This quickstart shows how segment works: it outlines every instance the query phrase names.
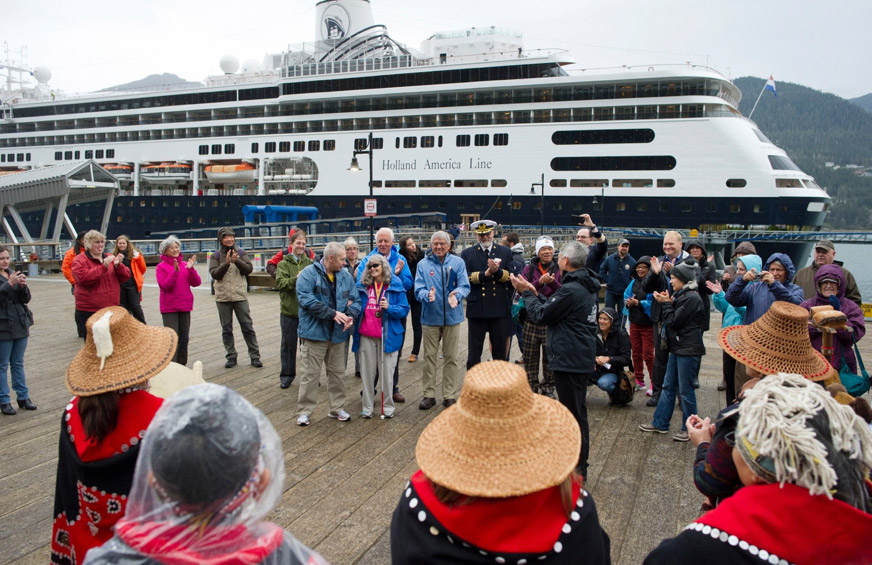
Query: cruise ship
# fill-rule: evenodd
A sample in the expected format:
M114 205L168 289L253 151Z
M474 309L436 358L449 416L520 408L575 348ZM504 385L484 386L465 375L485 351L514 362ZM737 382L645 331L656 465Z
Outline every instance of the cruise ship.
M450 224L482 217L513 225L573 225L577 214L590 213L600 225L682 229L767 228L818 231L830 204L829 195L737 109L741 91L715 69L688 64L571 72L575 59L565 50L526 50L520 33L493 26L432 34L416 51L397 42L374 19L369 0L321 0L316 3L316 42L265 57L262 64L242 66L230 55L221 59L222 75L207 78L204 86L177 90L54 97L43 84L16 98L0 93L0 173L92 159L121 180L107 235L140 238L243 223L243 205L317 206L320 218L357 217L350 229L365 230L364 199L373 194L380 214L444 212ZM99 223L103 204L81 204L67 211L77 227ZM40 226L41 213L25 214L27 225ZM36 80L48 80L46 70L36 69ZM349 166L356 155L363 173Z

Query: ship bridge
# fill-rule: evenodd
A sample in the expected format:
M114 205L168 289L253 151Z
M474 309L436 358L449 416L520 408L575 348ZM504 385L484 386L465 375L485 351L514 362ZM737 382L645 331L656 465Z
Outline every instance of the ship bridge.
M119 184L115 177L92 160L87 160L14 173L0 177L0 210L2 214L2 226L9 242L19 243L19 235L28 243L34 243L34 252L39 243L58 244L64 225L71 237L76 238L76 229L66 212L68 206L83 203L106 200L100 231L106 233L114 200ZM20 216L21 212L30 212L44 210L44 215L38 243L30 234ZM6 216L11 217L18 230L17 236Z

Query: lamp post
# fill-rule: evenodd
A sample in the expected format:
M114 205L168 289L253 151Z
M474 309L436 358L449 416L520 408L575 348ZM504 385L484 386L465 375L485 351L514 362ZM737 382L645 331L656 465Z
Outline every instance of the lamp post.
M347 170L355 172L360 171L360 169L356 155L365 154L369 155L369 196L373 197L373 136L372 132L369 132L367 140L367 149L355 149L353 152L353 157L350 166ZM374 247L374 216L370 215L370 252Z
M605 206L604 189L608 181L601 184L601 193L600 197L602 202L601 211L598 215L599 219L600 219L601 223L605 224L604 215L605 210ZM592 201L593 206L596 207L598 201L595 194Z
M531 183L530 194L535 194L535 187L539 186L541 190L540 207L540 235L544 235L544 172L541 176L541 179L539 183Z

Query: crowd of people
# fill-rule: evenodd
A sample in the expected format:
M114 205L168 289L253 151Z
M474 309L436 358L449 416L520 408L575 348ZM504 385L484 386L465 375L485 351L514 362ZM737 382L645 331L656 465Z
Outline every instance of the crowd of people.
M515 233L495 242L496 223L485 219L469 226L478 242L455 254L452 234L433 232L426 252L409 236L398 242L389 227L377 231L375 248L362 258L355 239L327 243L319 257L311 253L304 231L292 230L287 247L272 263L280 302L281 390L298 381L296 424L309 427L318 399L322 368L326 368L327 417L348 423L345 373L352 358L361 383L361 417L391 419L401 402L398 366L408 326L413 334L409 363L422 363L421 411L444 405L419 438L415 456L420 469L403 490L390 526L393 563L495 562L610 562L610 541L586 486L591 448L586 401L588 386L598 386L615 402L622 378L647 393L652 422L639 425L641 432L667 434L677 400L683 414L672 439L696 446L693 481L704 498L699 519L652 551L645 563L733 562L758 558L768 562L859 563L868 557L868 532L872 530L872 409L838 386L840 369L858 371L853 346L866 332L855 281L836 261L832 242L818 241L813 264L797 273L788 256L776 252L764 262L750 243L740 244L720 279L703 243L666 232L661 257L631 257L629 240L620 240L614 254L589 215L574 240L559 246L548 236L539 237L529 263ZM63 412L52 541L52 561L100 563L201 562L318 563L324 560L264 517L281 498L283 476L281 444L267 419L236 393L215 385L192 386L164 401L148 393L148 380L173 362L186 364L194 288L201 284L194 256L183 258L179 240L171 236L160 245L161 261L156 270L164 328L146 326L140 300L145 261L129 239L119 238L112 253L104 252L105 236L88 231L70 262L77 328L86 343L66 371L66 385L75 396ZM246 295L252 262L229 228L221 228L209 259L228 370L237 364L232 318L236 314L253 368L263 367ZM23 355L32 318L26 306L31 297L23 275L8 270L9 252L0 246L0 310L9 322L0 329L0 408L7 415L6 366L11 366L19 407L34 410L24 382ZM727 408L707 418L700 414L695 397L712 303L722 313L723 387ZM466 372L462 389L458 350L463 320L468 320ZM838 324L830 327L809 316L820 308L836 311ZM510 363L511 342L517 336L522 360ZM801 525L827 517L810 534ZM493 361L482 362L486 341ZM605 283L605 307L597 297ZM535 507L535 523L525 516Z

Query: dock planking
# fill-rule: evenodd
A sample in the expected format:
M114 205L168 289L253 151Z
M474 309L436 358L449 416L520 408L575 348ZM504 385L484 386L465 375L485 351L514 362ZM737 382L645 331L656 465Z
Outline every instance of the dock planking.
M400 387L407 400L389 421L359 419L361 381L355 377L351 360L345 379L351 423L340 423L327 417L325 386L308 428L295 426L298 383L283 391L278 386L280 339L278 293L267 290L252 290L249 299L264 365L262 369L250 367L239 327L235 328L240 365L226 370L218 317L204 264L198 265L204 284L196 292L188 359L203 361L206 380L235 389L267 415L283 442L286 475L283 496L269 517L333 563L385 564L390 562L389 527L392 513L408 477L417 469L413 452L420 432L443 408L420 411L422 363L408 364L411 334L400 357ZM76 336L69 285L59 274L30 279L35 320L25 357L28 385L38 410L0 419L0 490L5 494L0 510L0 537L3 549L1 562L47 563L49 554L59 423L63 409L70 397L63 380L64 370L83 343ZM693 486L691 468L695 449L688 443L672 442L670 435L642 434L636 426L649 421L654 409L645 407L645 396L638 393L631 406L609 406L606 394L592 386L588 396L591 437L590 468L587 487L594 495L601 522L611 538L613 563L636 564L663 539L674 535L696 517L702 498ZM721 378L721 351L715 340L721 315L712 313L712 330L704 336L708 353L703 359L697 398L700 414L714 416L724 405L723 394L715 389ZM154 271L148 269L142 303L148 323L161 325ZM680 424L680 411L677 407L671 423L674 431ZM860 349L872 358L872 346L860 341ZM461 339L460 358L465 359L465 331ZM512 359L519 358L517 344L513 342Z

